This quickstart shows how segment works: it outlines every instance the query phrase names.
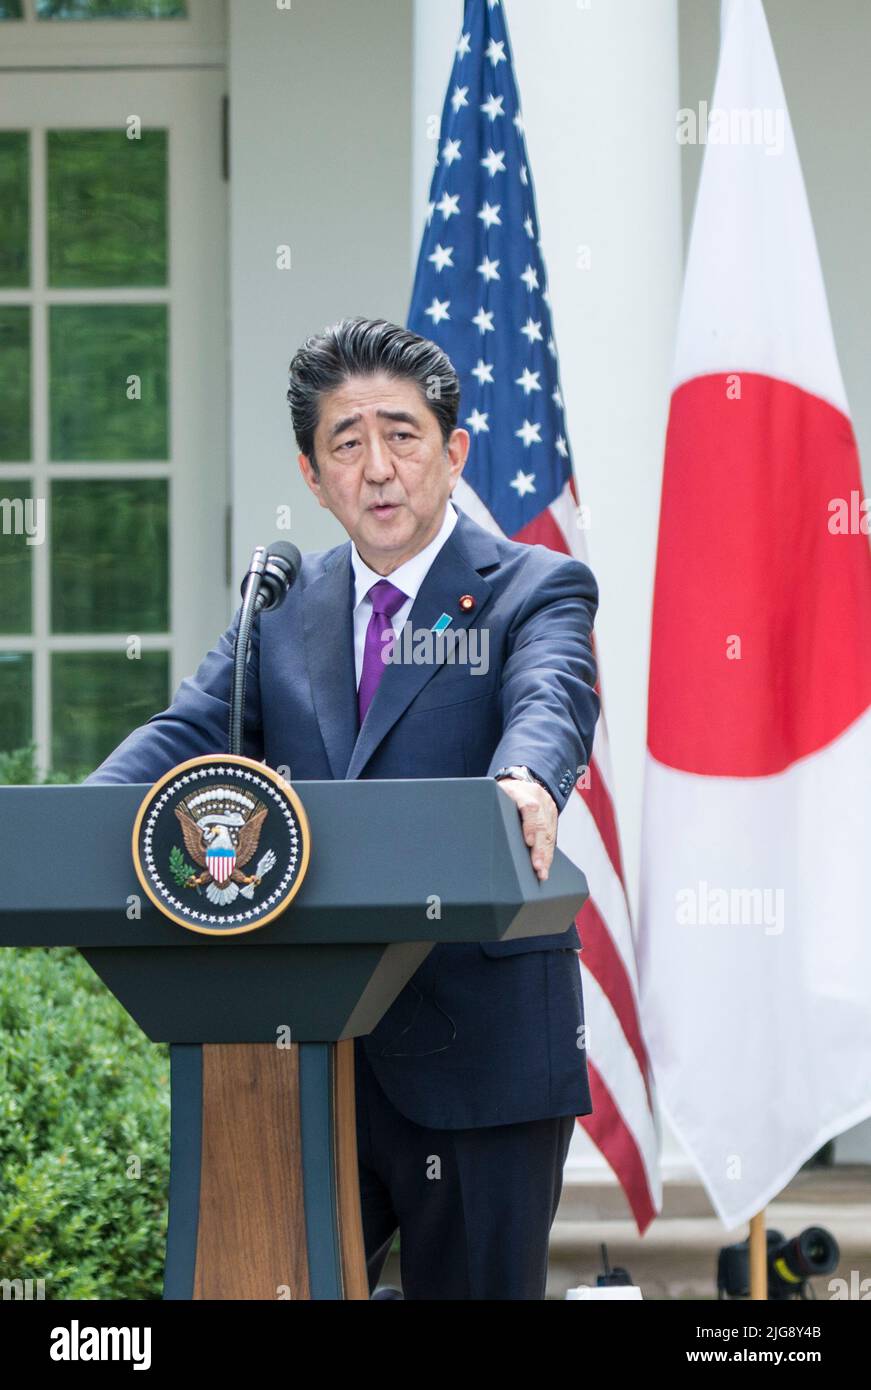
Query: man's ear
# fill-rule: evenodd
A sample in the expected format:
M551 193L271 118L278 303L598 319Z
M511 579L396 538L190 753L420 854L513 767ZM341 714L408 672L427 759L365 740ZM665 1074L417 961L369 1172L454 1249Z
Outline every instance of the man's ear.
M467 430L458 427L453 430L445 449L449 460L452 484L455 485L463 471L469 452L471 436Z
M319 502L322 507L327 506L321 494L319 474L315 472L309 457L301 452L298 456L298 464L302 475L307 485Z

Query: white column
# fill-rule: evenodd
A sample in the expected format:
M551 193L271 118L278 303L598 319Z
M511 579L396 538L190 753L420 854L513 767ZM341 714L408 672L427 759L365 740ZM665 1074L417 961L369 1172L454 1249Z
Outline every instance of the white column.
M581 499L591 509L590 560L601 590L597 638L630 900L637 907L650 622L664 436L669 402L671 365L682 272L682 242L679 149L675 136L678 102L678 33L676 0L502 0L510 32L549 281L567 416ZM430 119L440 113L463 15L462 0L415 0L413 175L413 247L416 254L436 147ZM571 1165L604 1167L579 1129ZM665 1159L679 1155L667 1136Z

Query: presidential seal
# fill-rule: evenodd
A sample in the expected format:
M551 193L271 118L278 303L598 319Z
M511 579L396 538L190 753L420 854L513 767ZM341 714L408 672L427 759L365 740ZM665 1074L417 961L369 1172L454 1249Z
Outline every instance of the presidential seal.
M146 894L162 914L191 931L214 935L234 935L259 928L284 911L302 884L309 860L310 836L305 810L291 785L263 764L238 755L206 755L181 763L153 785L138 810L133 831L133 858L137 876Z

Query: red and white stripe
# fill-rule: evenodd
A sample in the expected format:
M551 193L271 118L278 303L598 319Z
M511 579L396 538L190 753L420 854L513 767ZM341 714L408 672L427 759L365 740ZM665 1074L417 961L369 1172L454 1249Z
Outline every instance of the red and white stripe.
M216 852L207 851L206 856L207 866L215 882L222 885L229 880L234 871L236 862L235 855L229 855L222 851Z
M758 143L707 145L686 271L664 471L653 619L639 949L643 1019L660 1101L726 1227L735 1227L766 1205L824 1142L871 1114L870 943L867 871L871 829L871 558L866 533L832 534L831 503L861 491L859 465L800 165L761 0L725 0L720 61L712 109L781 112L785 139L779 154ZM723 893L725 920L712 925L711 891ZM755 894L756 909L742 918L735 893Z
M583 950L578 953L584 999L588 1069L593 1111L577 1121L611 1166L626 1196L641 1235L662 1207L657 1134L648 1056L641 1030L638 978L630 913L626 894L614 799L606 721L603 708L596 726L588 789L575 789L558 820L558 847L585 873L591 895L576 919ZM558 498L512 539L530 544L541 544L584 562L588 561L582 531L577 524L577 498L573 483L568 483ZM480 498L461 478L454 491L455 502L473 519L496 535L503 534Z

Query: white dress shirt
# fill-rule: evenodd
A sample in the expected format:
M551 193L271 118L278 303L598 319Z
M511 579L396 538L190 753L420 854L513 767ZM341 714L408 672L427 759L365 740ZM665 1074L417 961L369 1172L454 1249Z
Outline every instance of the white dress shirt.
M355 582L355 605L353 610L356 683L358 688L361 679L366 633L372 612L372 604L368 592L376 583L385 578L409 596L391 619L394 633L398 634L409 615L416 596L435 558L451 534L458 519L457 511L449 499L440 530L426 546L387 576L379 575L363 561L352 542L351 559Z

